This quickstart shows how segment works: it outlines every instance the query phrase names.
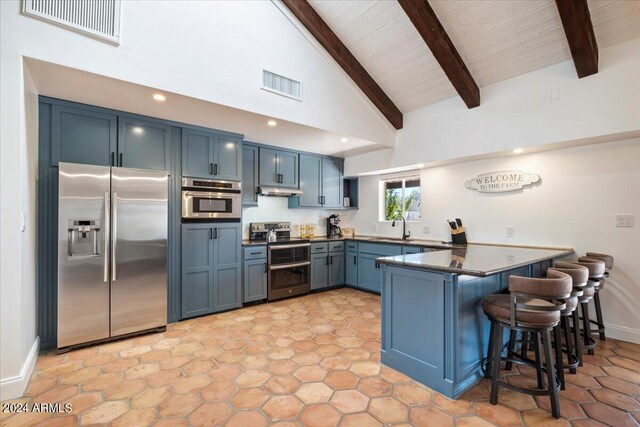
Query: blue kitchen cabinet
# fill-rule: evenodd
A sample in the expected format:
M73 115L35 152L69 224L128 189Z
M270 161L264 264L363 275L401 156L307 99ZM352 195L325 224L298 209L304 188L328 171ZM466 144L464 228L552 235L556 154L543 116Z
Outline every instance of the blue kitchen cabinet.
M284 150L278 150L260 147L259 152L259 184L263 186L271 186L291 188L298 188L298 153Z
M323 289L327 287L329 283L328 270L328 263L329 257L327 253L312 254L310 257L311 262L310 275L310 286L311 290Z
M182 175L197 178L212 178L213 174L214 142L213 144L214 136L211 132L188 128L183 128L182 133Z
M406 255L413 254L421 253L423 252L423 248L419 246L403 246L402 249L402 255Z
M322 157L305 154L300 154L299 160L300 164L300 189L304 193L296 197L297 207L322 207L322 164L323 162ZM290 202L293 202L294 198L290 198Z
M182 225L182 318L192 317L235 308L242 306L241 255L241 223L188 223Z
M328 278L328 286L332 287L333 286L343 285L345 282L345 255L344 251L338 251L329 253Z
M343 202L342 198L343 194L343 161L339 159L306 154L300 154L300 188L304 194L297 196L289 197L289 208L306 208L310 207L343 208Z
M182 224L182 318L187 318L212 313L214 309L214 260L213 229L212 224Z
M258 165L258 148L251 145L243 144L242 153L242 206L258 206Z
M323 207L328 208L339 208L343 207L343 202L342 198L343 194L343 161L334 158L324 157L322 160L322 185Z
M57 166L59 162L65 162L95 165L110 166L115 159L117 148L117 115L99 111L64 105L53 104L51 110L51 166Z
M118 136L118 153L115 160L117 166L130 168L164 170L169 170L171 143L171 126L162 122L142 119L133 116L119 115L118 120L119 131Z
M360 243L358 246L359 251L357 260L358 268L357 276L359 288L370 291L380 293L382 284L381 279L381 274L380 265L376 260L377 258L389 256L401 255L403 247L395 245L370 243Z
M345 283L350 286L357 286L358 282L358 278L357 271L358 269L357 264L358 256L357 252L347 251L345 261Z
M267 298L267 261L266 258L260 259L244 260L244 280L243 282L244 290L243 302L250 302L262 300Z
M241 138L219 134L205 130L184 127L182 138L182 175L197 178L204 178L237 181L241 180Z
M241 178L242 164L241 160L242 146L242 142L240 138L221 134L215 134L214 141L214 178L222 180L239 181Z
M222 311L242 306L242 267L241 252L242 232L240 223L215 223L213 226L214 263L213 261L214 277L214 311Z

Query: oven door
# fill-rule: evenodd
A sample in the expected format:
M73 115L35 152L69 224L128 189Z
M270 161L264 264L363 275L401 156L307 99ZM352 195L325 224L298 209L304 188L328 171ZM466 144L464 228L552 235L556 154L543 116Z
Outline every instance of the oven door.
M209 192L182 190L182 218L195 219L237 219L241 218L241 196L237 193Z
M274 300L291 296L305 294L310 291L310 243L297 243L299 244L268 245L268 262L269 266L268 285L268 300Z

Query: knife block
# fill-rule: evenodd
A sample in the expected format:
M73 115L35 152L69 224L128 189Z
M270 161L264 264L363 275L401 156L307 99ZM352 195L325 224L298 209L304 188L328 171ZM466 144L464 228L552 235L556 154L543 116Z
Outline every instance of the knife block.
M451 230L452 239L452 243L455 244L462 245L466 245L467 243L466 233L464 227L460 227L454 230Z

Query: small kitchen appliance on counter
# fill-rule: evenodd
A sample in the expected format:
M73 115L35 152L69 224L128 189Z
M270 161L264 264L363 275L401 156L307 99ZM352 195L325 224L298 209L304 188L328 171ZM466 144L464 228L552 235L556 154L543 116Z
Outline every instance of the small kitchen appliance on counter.
M453 244L466 245L467 241L465 228L463 227L462 222L460 218L456 218L455 220L447 220L451 229L452 241Z
M291 236L291 222L270 222L268 223L251 223L249 237L251 242L263 242L267 243L268 295L268 300L271 301L292 296L305 294L310 292L310 240ZM275 234L275 240L271 240L267 237Z
M339 214L331 214L327 219L327 238L335 238L341 236L341 228L337 225L341 222Z

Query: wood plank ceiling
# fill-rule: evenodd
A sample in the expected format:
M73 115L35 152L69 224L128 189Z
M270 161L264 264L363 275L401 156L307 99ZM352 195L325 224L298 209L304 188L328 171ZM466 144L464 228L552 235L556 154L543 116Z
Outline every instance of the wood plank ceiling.
M571 54L555 0L499 0L495 1L457 0L428 0L431 6L476 82L481 87L557 63L571 59ZM308 0L313 7L355 57L402 112L412 111L458 94L420 35L397 1L381 0ZM640 0L588 0L589 8L598 46L602 48L640 36Z

